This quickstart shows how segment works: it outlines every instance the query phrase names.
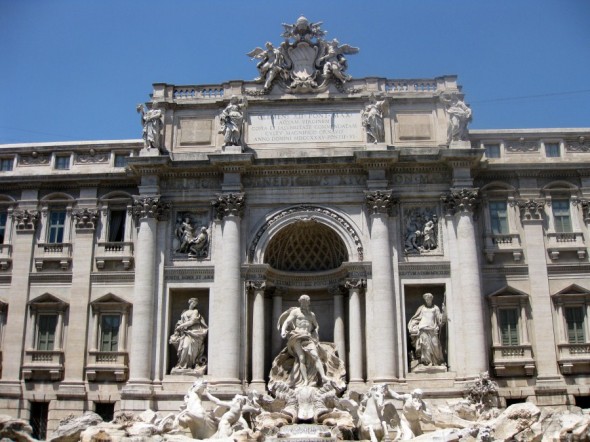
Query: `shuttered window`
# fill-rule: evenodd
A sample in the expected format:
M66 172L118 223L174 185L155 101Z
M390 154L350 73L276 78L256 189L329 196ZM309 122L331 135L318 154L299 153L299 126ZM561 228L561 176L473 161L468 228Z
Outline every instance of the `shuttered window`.
M519 312L517 308L512 308L508 309L500 309L499 314L501 338L501 342L503 346L515 346L519 345L518 323L519 319Z
M585 343L584 322L584 308L580 306L578 307L566 307L565 310L566 321L567 325L568 341L571 344L581 344Z

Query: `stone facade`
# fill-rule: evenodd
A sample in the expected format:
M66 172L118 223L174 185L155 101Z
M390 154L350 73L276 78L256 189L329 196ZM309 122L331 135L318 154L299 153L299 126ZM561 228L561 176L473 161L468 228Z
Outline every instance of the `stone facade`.
M454 76L415 80L354 79L326 71L324 81L306 89L305 79L238 81L217 85L181 86L155 83L149 109L158 111L160 122L145 140L0 145L0 310L1 344L0 413L28 419L36 403L47 404L49 430L68 414L104 408L116 411L177 410L196 373L172 373L178 357L169 339L190 298L195 298L208 331L200 364L212 391L222 397L265 386L273 359L284 345L276 325L282 312L295 305L302 292L310 295L318 319L320 340L334 342L346 367L348 383L363 388L382 381L405 393L420 387L428 398L458 398L479 373L490 369L502 400L530 401L542 406L586 403L590 390L590 269L588 254L590 191L590 129L470 130L455 108L468 109ZM445 316L438 332L445 364L419 368L407 325L428 291ZM230 143L226 135L235 116L240 136ZM369 125L364 115L377 102L380 110ZM303 35L291 42L294 48L308 37Z

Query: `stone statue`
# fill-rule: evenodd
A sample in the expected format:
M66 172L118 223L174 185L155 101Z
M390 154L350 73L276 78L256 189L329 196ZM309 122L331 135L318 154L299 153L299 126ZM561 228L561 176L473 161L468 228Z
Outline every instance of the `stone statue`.
M217 430L217 422L214 415L206 410L203 404L202 398L207 387L206 383L201 377L190 388L184 398L184 404L181 411L176 417L173 424L173 428L189 428L194 439L207 439L213 436Z
M414 389L411 394L398 394L389 387L387 387L388 395L394 399L403 401L402 413L399 424L398 434L395 440L410 440L417 436L423 434L421 427L421 422L432 423L433 419L431 414L428 410L425 403L422 398L423 393L421 389Z
M448 138L449 142L456 141L464 141L468 139L467 125L472 120L472 110L454 93L450 98L444 97L441 98L446 105L449 117L448 132Z
M319 64L323 63L323 73L325 80L332 76L336 78L343 83L351 79L350 75L345 74L347 67L347 61L343 54L354 54L359 52L359 49L346 44L341 45L337 39L333 39L324 46L325 50L325 55L321 56L318 61Z
M280 35L286 39L292 38L297 42L303 41L310 42L314 38L320 39L326 35L325 31L321 30L321 26L324 22L310 23L306 17L300 16L295 24L287 24L283 23L284 32Z
M423 297L425 304L419 307L408 323L408 328L410 335L412 344L415 349L415 357L419 364L425 366L445 366L443 350L440 340L440 335L441 327L447 321L444 302L442 308L442 313L438 306L433 304L433 295L430 293L425 293Z
M257 65L257 69L259 70L260 76L253 81L264 83L264 89L266 90L270 89L275 78L284 72L285 60L285 53L283 48L275 48L270 41L265 44L266 50L258 47L247 54L249 57L262 60Z
M217 427L217 432L213 435L212 439L230 438L236 432L240 430L249 430L250 428L243 415L246 412L260 413L260 407L255 404L250 403L247 396L236 394L231 401L223 401L214 396L206 389L205 394L209 400L218 406L225 409L218 422Z
M373 95L370 97L370 103L364 108L361 114L362 124L365 127L367 136L367 141L370 142L376 143L384 141L384 128L383 115L385 100L377 101Z
M153 148L163 152L161 144L161 131L163 126L162 117L162 111L159 109L152 109L148 110L144 105L140 104L136 108L137 112L141 114L141 123L143 127L142 137L144 142L144 149L149 150Z
M281 371L283 380L292 388L299 386L319 386L332 382L334 376L342 366L342 362L335 353L334 347L320 343L318 335L319 327L315 315L310 309L310 297L304 294L299 299L300 306L291 308L280 316L278 326L282 337L287 339L287 346L277 357L273 364L273 372L271 372L271 378Z
M169 343L173 345L177 351L178 360L176 366L172 369L172 373L195 372L199 374L203 374L206 368L206 358L204 355L205 339L208 332L208 328L206 322L197 309L198 298L192 298L188 300L189 309L182 313L180 319L176 324L174 332L169 339Z
M226 107L220 114L220 120L221 128L219 132L224 135L224 142L223 146L240 146L242 141L242 134L244 118L244 110L247 106L247 102L245 99L239 100L237 96L233 95L230 99L230 103Z

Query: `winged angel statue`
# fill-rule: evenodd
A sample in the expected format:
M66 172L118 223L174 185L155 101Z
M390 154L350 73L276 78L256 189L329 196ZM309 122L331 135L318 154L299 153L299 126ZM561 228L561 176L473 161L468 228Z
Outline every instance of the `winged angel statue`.
M323 40L326 32L321 29L322 22L310 23L303 15L293 24L283 24L284 32L280 35L286 39L276 48L271 42L267 42L264 48L257 47L247 54L250 58L259 60L257 67L260 76L254 80L262 84L264 92L268 93L274 84L278 83L289 92L318 92L326 89L330 81L335 81L337 88L352 78L346 73L347 67L346 55L359 53L359 49L346 44L340 44L336 38L330 41Z

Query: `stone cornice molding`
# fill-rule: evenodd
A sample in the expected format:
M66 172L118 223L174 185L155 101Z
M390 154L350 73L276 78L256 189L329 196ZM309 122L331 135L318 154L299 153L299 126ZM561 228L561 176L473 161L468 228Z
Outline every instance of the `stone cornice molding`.
M134 196L132 210L133 215L136 219L149 218L154 218L157 220L165 219L171 207L171 203L162 201L159 196Z
M453 190L448 193L441 195L440 199L443 205L443 209L446 214L451 216L459 213L464 214L469 213L474 214L479 206L481 199L479 189L474 188L470 189Z
M18 209L13 211L13 218L18 232L34 232L41 213L37 210L26 210Z
M394 206L398 204L398 201L393 198L392 194L392 190L373 190L371 191L365 191L365 201L370 215L379 215L381 214L390 215Z
M75 221L76 230L94 230L96 226L99 214L99 210L95 208L91 209L87 208L77 209L73 210L72 215Z
M528 200L522 200L517 202L521 214L521 218L523 221L536 220L542 220L543 218L545 200L536 200L530 199Z
M215 200L211 201L211 204L215 211L215 219L219 221L223 220L224 217L229 216L233 216L242 217L245 206L245 201L246 197L244 193L229 193L227 194L219 194Z

